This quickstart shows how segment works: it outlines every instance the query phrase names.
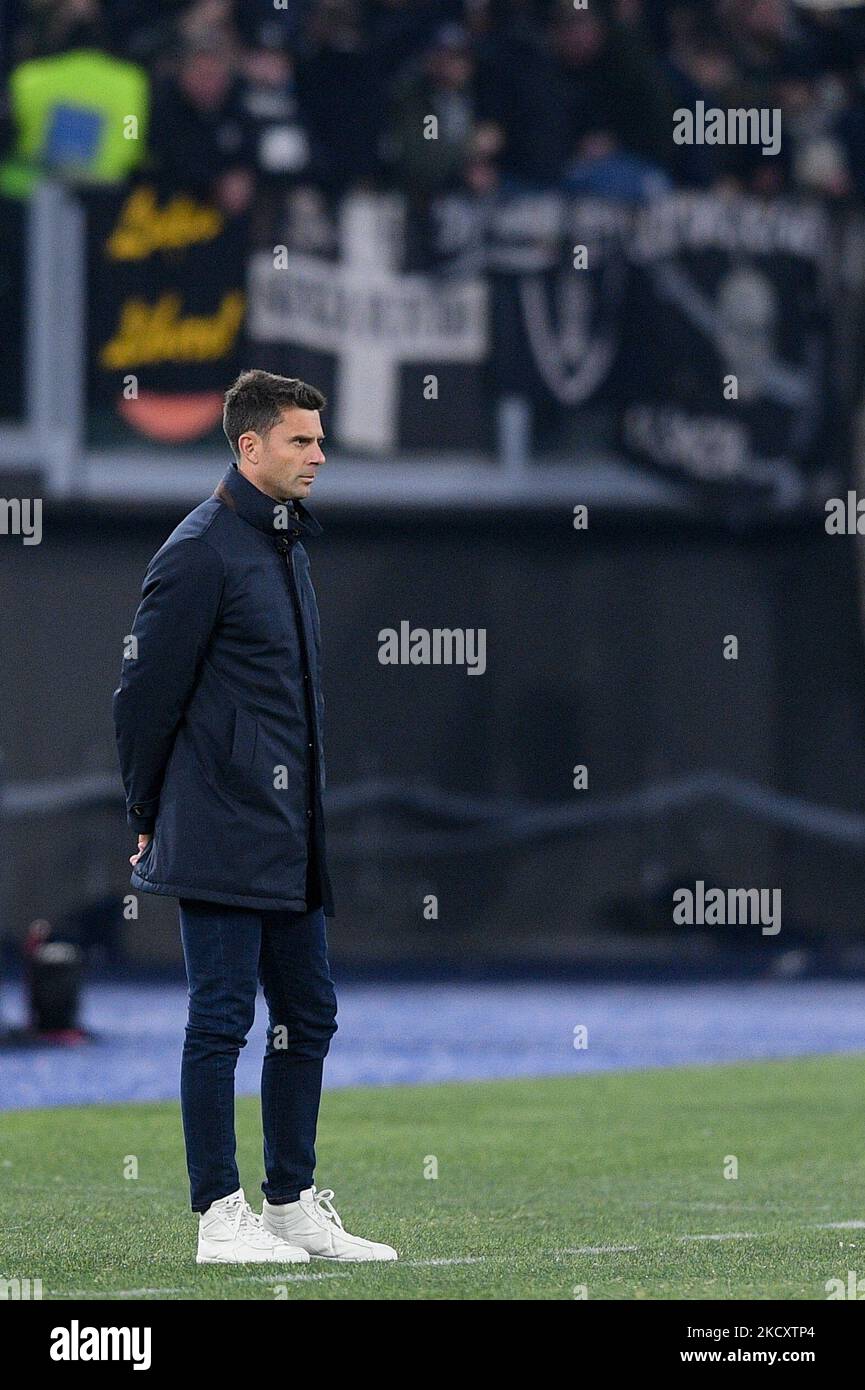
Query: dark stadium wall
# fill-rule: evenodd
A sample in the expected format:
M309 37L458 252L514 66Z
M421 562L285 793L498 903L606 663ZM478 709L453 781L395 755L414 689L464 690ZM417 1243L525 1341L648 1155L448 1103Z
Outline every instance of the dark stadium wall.
M317 510L326 534L308 547L323 624L328 799L367 779L393 779L412 794L427 788L457 797L565 808L607 800L695 773L715 772L846 811L865 811L865 686L850 543L813 527L748 538L592 518L588 531L574 532L568 514L419 515ZM381 807L329 817L329 839L337 912L328 929L336 962L395 965L525 961L668 962L723 946L746 957L765 938L671 928L670 884L783 888L785 947L860 938L861 850L710 800L643 819L615 815L595 829L543 835L528 816L500 843L485 847L472 804L448 823ZM3 601L2 740L6 784L102 773L116 778L117 803L98 810L57 812L0 824L0 936L19 939L34 915L60 919L101 896L126 894L133 833L125 826L111 717L111 698L147 562L183 513L89 512L47 505L43 544L25 548L8 537L0 550ZM377 633L406 619L414 626L487 629L487 670L476 677L457 667L381 665ZM138 920L123 924L126 958L140 964L180 963L175 901L141 894ZM739 639L739 660L723 660L723 641L731 633ZM573 790L573 767L588 764L588 790ZM423 914L428 893L439 900L436 920ZM394 853L393 839L414 836L404 852Z

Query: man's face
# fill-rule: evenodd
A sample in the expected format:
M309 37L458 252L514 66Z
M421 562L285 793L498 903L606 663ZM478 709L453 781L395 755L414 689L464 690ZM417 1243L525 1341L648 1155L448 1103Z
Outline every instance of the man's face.
M240 436L242 470L261 490L278 500L303 499L308 496L318 469L326 461L321 446L324 437L318 411L289 407L282 412L280 421L263 437L252 431Z
M225 99L231 82L231 71L224 57L217 53L195 53L186 60L180 72L180 85L185 95L193 106L204 111L210 111L219 108Z

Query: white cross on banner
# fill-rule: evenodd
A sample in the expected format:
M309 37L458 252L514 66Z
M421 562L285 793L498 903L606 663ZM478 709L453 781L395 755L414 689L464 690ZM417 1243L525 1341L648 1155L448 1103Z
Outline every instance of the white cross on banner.
M336 355L334 432L341 444L366 449L392 449L398 444L399 368L406 363L440 364L482 362L488 350L487 287L481 279L444 279L425 274L401 274L393 268L392 207L382 198L359 194L344 200L340 222L341 259L334 262L290 251L278 265L270 252L255 253L249 263L249 333L254 342L287 344ZM383 226L384 216L390 216L390 227Z

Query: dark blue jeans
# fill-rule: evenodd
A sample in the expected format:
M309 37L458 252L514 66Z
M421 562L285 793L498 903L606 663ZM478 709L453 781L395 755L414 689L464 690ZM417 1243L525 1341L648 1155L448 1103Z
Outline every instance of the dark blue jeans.
M260 1081L266 1181L261 1186L269 1202L297 1201L300 1191L312 1186L315 1164L315 1140L324 1062L336 1026L336 1000L327 957L325 918L321 906L307 913L253 910L183 898L179 900L180 925L189 989L189 1010L181 1066L181 1103L192 1209L198 1212L241 1187L236 1162L234 1078L237 1058L253 1022L257 984L261 981L270 1019Z

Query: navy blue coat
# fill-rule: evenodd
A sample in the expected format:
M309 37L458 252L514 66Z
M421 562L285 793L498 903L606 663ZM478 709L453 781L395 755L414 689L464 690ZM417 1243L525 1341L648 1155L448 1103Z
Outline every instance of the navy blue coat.
M258 489L232 465L212 496L191 511L166 540L148 566L118 689L113 695L113 713L130 826L154 836L132 872L131 884L139 890L257 908L305 911L321 903L328 916L334 911L326 860L322 793L325 784L319 617L303 537L321 535L322 527L299 501L293 513Z

